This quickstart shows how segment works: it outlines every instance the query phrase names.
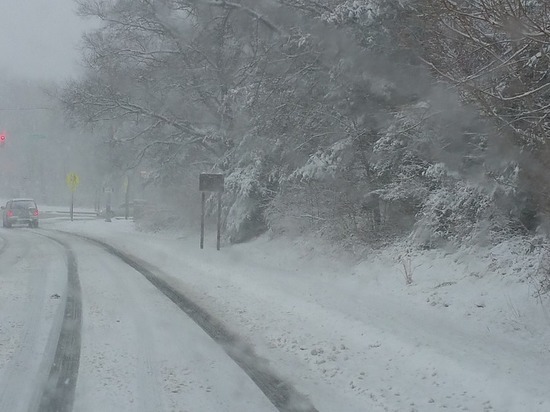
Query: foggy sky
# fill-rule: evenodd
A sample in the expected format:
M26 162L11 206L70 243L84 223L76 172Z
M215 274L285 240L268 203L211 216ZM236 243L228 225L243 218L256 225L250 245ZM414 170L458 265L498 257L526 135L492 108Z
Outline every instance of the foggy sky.
M0 0L0 74L36 79L55 80L61 80L69 76L74 76L80 71L78 46L81 35L86 28L90 26L90 22L82 19L75 14L76 6L72 0Z

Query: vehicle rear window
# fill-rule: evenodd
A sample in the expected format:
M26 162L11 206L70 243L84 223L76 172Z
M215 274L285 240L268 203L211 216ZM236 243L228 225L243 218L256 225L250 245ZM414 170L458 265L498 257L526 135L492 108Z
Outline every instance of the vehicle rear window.
M34 201L30 200L26 200L22 201L16 201L12 202L12 208L27 209L33 207L31 208L36 208Z

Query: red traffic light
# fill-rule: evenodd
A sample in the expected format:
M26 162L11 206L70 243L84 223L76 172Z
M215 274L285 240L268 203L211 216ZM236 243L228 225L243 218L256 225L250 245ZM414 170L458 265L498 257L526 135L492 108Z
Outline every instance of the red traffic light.
M1 133L0 134L0 142L3 142L1 143L5 142L6 138L6 134L7 133L3 132Z

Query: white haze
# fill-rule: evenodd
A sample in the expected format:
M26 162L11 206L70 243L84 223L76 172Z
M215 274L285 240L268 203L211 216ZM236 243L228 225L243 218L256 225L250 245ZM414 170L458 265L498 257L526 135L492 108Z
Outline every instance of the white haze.
M3 76L12 75L34 79L61 80L67 77L77 75L80 69L78 45L82 34L86 27L90 27L90 23L76 16L74 0L0 0L0 21L2 34L0 36L0 72Z

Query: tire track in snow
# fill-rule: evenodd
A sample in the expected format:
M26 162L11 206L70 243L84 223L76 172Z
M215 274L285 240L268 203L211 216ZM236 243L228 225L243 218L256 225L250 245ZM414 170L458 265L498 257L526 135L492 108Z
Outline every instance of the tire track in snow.
M72 411L80 359L82 314L81 291L77 262L76 258L70 246L56 238L37 233L63 246L67 256L67 294L63 320L55 354L52 366L40 400L38 411L43 412L67 412Z
M227 329L224 325L194 302L175 289L166 281L154 273L164 273L157 268L129 254L123 252L103 241L86 236L63 231L56 231L61 233L77 237L86 240L99 246L110 254L116 256L141 274L152 284L183 311L211 337L214 341L218 343L233 360L252 380L271 402L280 412L317 412L317 410L305 396L300 393L290 384L279 377L269 369L268 362L255 354L252 348Z

